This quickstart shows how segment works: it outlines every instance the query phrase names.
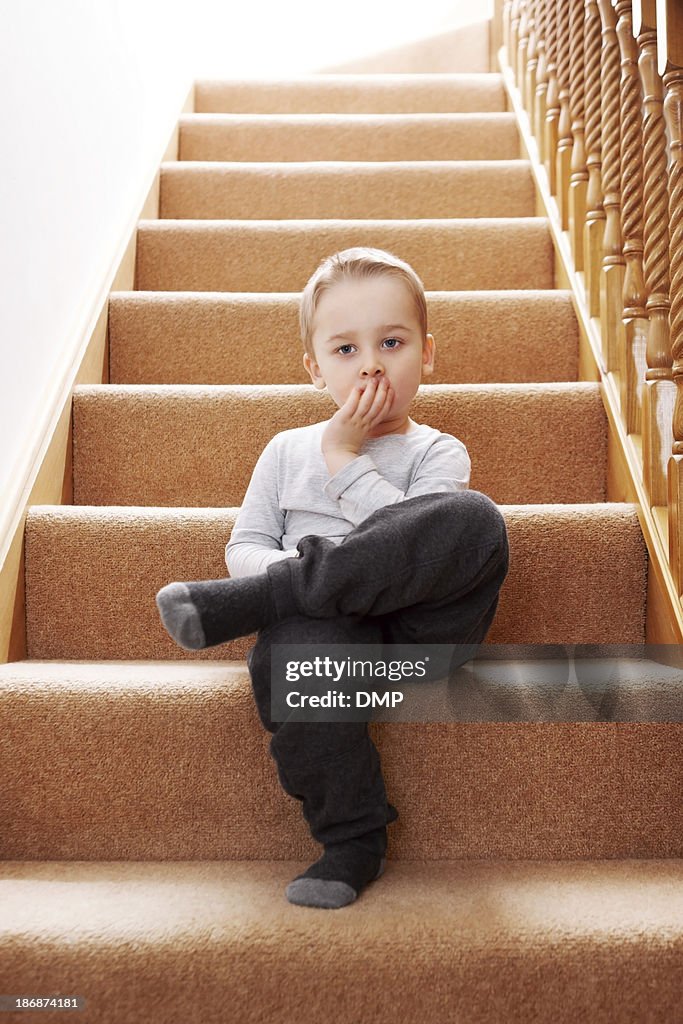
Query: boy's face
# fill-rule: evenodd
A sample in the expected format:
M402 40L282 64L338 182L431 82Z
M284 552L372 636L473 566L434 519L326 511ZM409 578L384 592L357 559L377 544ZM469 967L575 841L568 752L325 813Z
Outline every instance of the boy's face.
M354 386L373 377L378 380L385 375L396 395L382 423L379 433L404 429L408 423L408 410L423 376L433 373L434 340L430 333L423 339L411 292L403 281L388 274L371 278L338 282L322 293L314 316L312 342L315 358L305 354L302 361L316 388L326 387L339 408L344 404Z

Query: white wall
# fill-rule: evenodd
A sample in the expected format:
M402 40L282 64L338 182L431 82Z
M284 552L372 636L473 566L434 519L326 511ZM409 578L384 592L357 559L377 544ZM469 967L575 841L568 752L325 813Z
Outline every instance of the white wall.
M405 7L392 0L345 0L343 5L311 0L231 4L228 0L163 0L16 0L4 7L0 40L0 149L2 160L0 203L0 494L5 514L38 433L48 426L47 415L60 384L56 369L65 352L75 360L79 336L91 318L107 272L128 225L143 202L192 81L197 78L308 73L491 16L492 2L474 3L461 0L425 0Z

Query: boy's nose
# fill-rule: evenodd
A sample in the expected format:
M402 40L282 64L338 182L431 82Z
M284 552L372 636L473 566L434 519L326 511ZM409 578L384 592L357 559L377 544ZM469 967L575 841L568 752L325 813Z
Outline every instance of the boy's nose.
M361 370L361 378L366 379L372 377L381 377L384 373L382 366L376 362L367 366Z

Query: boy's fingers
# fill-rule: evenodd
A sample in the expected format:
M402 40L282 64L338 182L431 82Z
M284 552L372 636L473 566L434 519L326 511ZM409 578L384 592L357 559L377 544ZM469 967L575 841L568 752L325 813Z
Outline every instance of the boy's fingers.
M356 388L352 388L347 398L345 405L348 407L349 411L353 411L358 404L358 402L361 396Z
M373 379L370 379L362 392L358 405L358 411L364 413L371 407L376 395L375 383Z
M390 390L388 385L382 384L381 382L377 384L375 399L375 401L379 407L383 405L387 398Z
M388 386L380 388L378 385L376 398L378 399L373 405L369 414L369 420L372 425L385 414L393 401L394 393Z
M359 390L358 386L354 386L350 392L345 405L347 414L351 416L363 411L362 401L365 396L365 390Z

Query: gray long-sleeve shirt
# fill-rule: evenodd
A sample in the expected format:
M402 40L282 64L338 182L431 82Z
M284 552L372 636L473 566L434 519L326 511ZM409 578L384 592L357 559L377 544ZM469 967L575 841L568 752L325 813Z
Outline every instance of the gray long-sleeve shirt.
M459 439L423 424L416 424L410 432L366 439L358 456L331 477L321 450L321 439L329 420L280 432L268 442L257 462L225 551L226 562L231 578L263 573L271 562L298 555L296 544L306 534L325 536L338 544L357 525L379 508L419 495L436 492L464 490L469 487L471 464L466 447Z

